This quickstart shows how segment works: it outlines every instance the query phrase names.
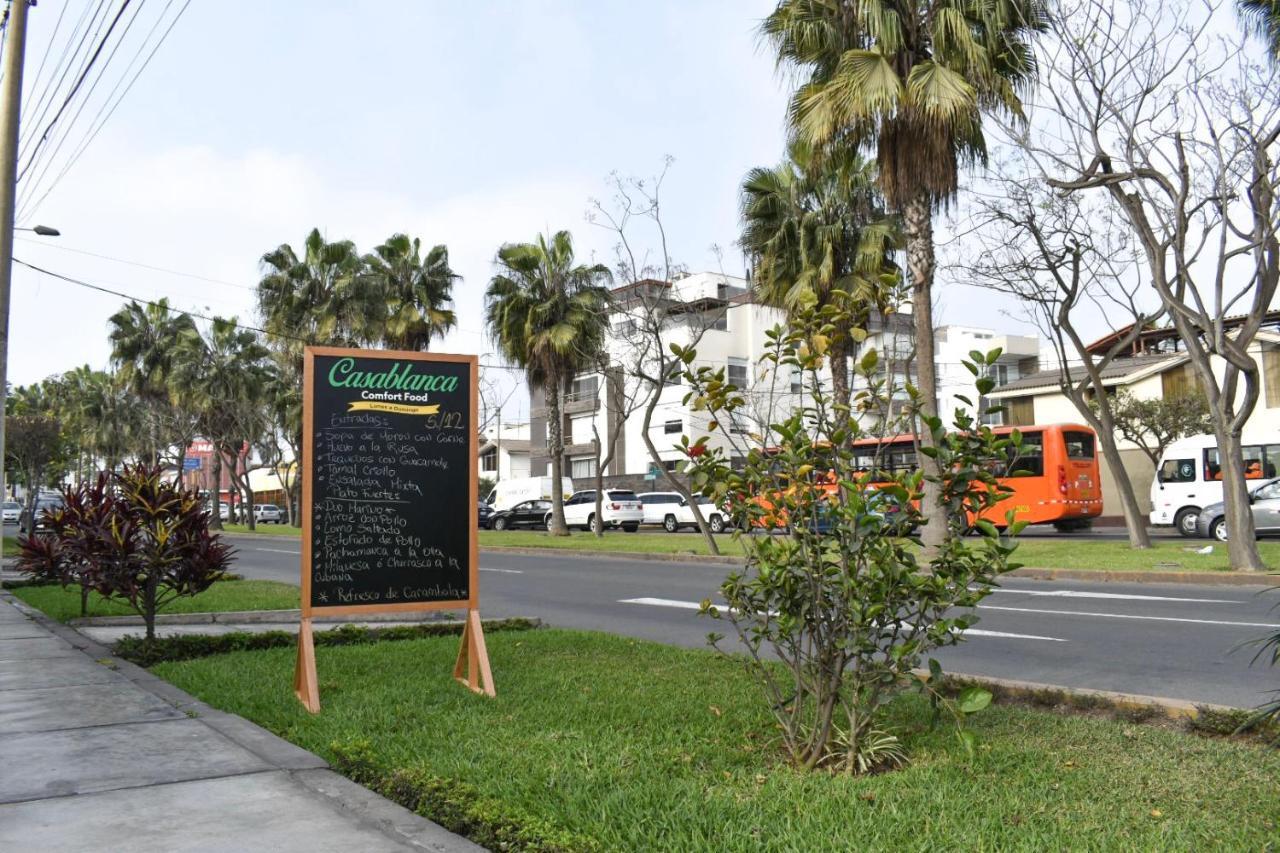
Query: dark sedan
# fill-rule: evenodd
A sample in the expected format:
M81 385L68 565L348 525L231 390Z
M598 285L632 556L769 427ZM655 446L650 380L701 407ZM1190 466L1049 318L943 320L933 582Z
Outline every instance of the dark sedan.
M493 512L492 507L483 501L477 501L478 523L479 528L484 529L488 529Z
M545 526L544 518L551 509L551 501L537 499L525 501L517 504L509 509L496 512L490 517L489 527L495 530L515 529L520 527L541 528Z

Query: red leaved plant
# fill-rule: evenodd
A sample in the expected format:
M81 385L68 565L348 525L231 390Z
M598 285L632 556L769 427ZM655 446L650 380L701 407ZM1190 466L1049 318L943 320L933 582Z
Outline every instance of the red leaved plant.
M164 481L160 467L137 465L64 490L65 506L48 511L46 532L19 539L18 569L32 577L81 587L83 615L89 591L124 601L145 620L147 639L154 639L155 615L176 597L197 595L222 578L233 557L233 550L208 531L208 519L197 493Z

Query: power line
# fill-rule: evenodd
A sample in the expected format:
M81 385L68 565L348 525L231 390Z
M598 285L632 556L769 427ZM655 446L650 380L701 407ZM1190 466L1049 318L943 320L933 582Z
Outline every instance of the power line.
M253 292L257 291L257 287L208 277L193 273L185 272L114 257L85 250L69 247L57 242L40 241L24 237L16 237L19 241L56 249L149 270L237 288Z
M30 168L41 148L48 139L51 132L72 101L105 48L106 44L115 28L120 21L132 0L123 0L120 7L103 36L99 41L57 111L35 143L29 155L27 163L18 174L19 183ZM135 20L138 13L135 9Z
M137 80L146 69L192 1L186 0L118 97L111 101L162 21L175 0L169 0L164 9L144 38L136 53L92 120L83 140L75 149L67 162L40 196L32 203L23 205L23 212L34 213L62 179L72 168L91 144L131 90ZM38 187L43 177L44 171L33 186ZM33 187L28 198L33 197L38 190Z
M23 129L19 146L20 151L27 148L52 105L57 92L70 73L82 48L88 44L89 34L99 14L106 10L106 0L100 0L95 8L86 3L80 18L68 39L50 76L50 85L46 86L33 108L28 111L27 128ZM80 32L84 24L84 33ZM92 15L88 13L94 8Z

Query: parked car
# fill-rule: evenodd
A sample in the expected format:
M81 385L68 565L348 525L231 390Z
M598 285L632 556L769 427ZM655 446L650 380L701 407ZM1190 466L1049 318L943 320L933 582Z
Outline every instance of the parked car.
M222 522L230 522L230 508L228 502L219 502L219 517Z
M489 517L489 526L495 530L503 530L524 527L543 527L546 519L550 513L552 504L549 500L535 499L518 503L509 509L496 511Z
M676 503L662 503L661 522L664 529L672 533L678 532L681 528L698 526L691 504L676 493L670 493L676 495ZM730 525L728 513L716 506L709 498L695 494L702 515L712 533L721 533ZM648 514L646 504L646 519Z
M253 509L255 523L271 523L280 524L284 522L284 517L283 513L279 507L273 504L256 504Z
M1271 534L1280 533L1280 479L1273 478L1265 481L1250 493L1250 507L1252 512L1256 534ZM1196 522L1197 533L1202 537L1212 538L1221 541L1227 541L1229 534L1225 519L1225 502L1217 502L1206 506L1201 509Z
M487 529L490 525L490 520L494 513L493 508L487 503L483 501L477 501L478 525L482 529Z
M34 532L38 532L46 527L46 512L51 509L63 507L64 501L61 496L53 497L40 496L35 502L32 513L22 512L19 519L19 532L30 535ZM32 515L34 515L34 528L32 522Z
M513 478L499 481L485 500L495 511L513 508L517 504L524 501L538 499L550 501L552 498L553 478L545 476L539 477ZM573 481L567 477L562 477L562 493L566 498L573 494Z
M594 531L600 528L621 528L628 532L636 532L644 518L643 505L634 491L621 489L606 489L599 520L595 518L596 490L587 490L574 493L564 506L565 520L568 527L579 527ZM544 522L549 529L551 515L548 510Z
M680 493L672 491L665 491L661 492L646 492L638 495L643 507L644 516L642 524L662 525L668 512L683 499Z
M21 514L22 506L18 501L5 501L3 504L3 523L17 523Z

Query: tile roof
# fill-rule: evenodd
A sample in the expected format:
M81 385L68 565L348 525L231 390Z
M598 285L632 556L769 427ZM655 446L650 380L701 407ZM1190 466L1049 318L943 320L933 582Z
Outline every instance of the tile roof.
M1109 363L1100 373L1103 380L1120 379L1164 362L1173 363L1185 358L1185 354L1177 353L1136 356L1116 359ZM1054 368L1028 375L993 389L992 394L1004 395L1008 392L1059 386L1060 371ZM1085 368L1081 365L1070 367L1070 377L1072 381L1077 381L1086 375Z

